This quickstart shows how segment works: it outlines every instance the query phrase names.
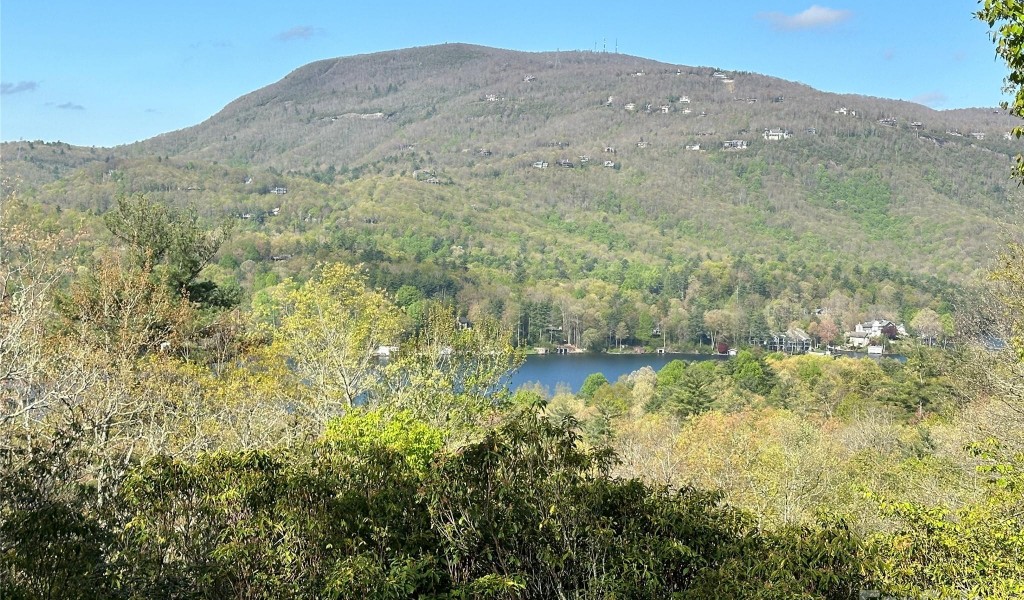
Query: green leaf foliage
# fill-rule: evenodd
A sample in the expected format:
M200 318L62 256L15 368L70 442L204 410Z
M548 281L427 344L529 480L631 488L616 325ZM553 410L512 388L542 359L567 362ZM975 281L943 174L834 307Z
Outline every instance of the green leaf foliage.
M982 5L982 9L975 13L976 18L984 22L991 28L990 35L996 43L996 53L1006 64L1009 70L1005 80L1007 92L1013 94L1013 100L1004 104L1004 108L1008 108L1013 115L1024 118L1024 7L1016 0L978 0ZM1017 154L1014 175L1018 180L1024 179L1024 156ZM1014 136L1018 138L1024 135L1024 128L1018 126L1013 129Z
M422 421L417 421L409 411L400 411L388 417L381 410L363 409L351 411L341 417L331 420L327 425L324 440L337 446L347 452L357 454L365 452L374 447L380 446L388 449L403 457L415 471L422 472L426 470L435 453L442 448L445 436L443 432Z
M979 467L981 473L989 473L989 488L983 500L956 509L906 502L879 500L882 510L896 519L897 526L893 531L876 534L870 541L872 552L877 555L879 562L873 575L889 592L912 597L927 595L939 598L1016 598L1024 596L1024 563L1019 559L1024 553L1024 519L1020 510L1024 503L1024 487L1022 483L1021 456L1000 460L991 457Z
M410 459L426 455L418 433L388 435L376 442L367 432L380 429L380 420L368 414L334 422L325 441L288 450L205 454L194 460L157 456L128 473L116 498L102 508L85 505L73 494L54 505L5 500L0 560L4 588L11 597L44 598L61 575L89 564L103 579L76 578L78 597L216 598L231 597L431 598L669 597L806 597L850 598L859 578L859 559L848 531L838 524L772 534L758 530L745 514L721 505L719 495L689 488L676 490L607 476L613 457L608 451L583 449L571 419L555 423L527 408L461 449L436 449L427 463ZM54 544L79 539L84 552L68 554Z
M609 385L608 379L601 373L594 373L587 376L580 388L579 396L585 399L592 398L595 392L603 386Z

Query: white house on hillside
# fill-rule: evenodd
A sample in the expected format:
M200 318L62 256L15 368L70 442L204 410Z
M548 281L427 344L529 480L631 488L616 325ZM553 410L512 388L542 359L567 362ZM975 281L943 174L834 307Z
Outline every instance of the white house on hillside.
M788 139L791 135L790 131L779 128L766 129L763 131L763 139L770 141L775 141Z
M895 339L908 335L903 324L899 324L886 320L873 320L857 324L854 331L846 333L847 342L848 346L855 348L873 348L872 341L881 338Z

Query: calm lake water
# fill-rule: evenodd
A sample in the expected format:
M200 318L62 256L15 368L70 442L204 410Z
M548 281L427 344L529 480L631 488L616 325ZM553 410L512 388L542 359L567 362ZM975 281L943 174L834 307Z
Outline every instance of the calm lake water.
M588 375L600 372L611 382L615 382L620 376L628 374L648 365L658 372L665 364L675 359L680 359L686 362L712 360L727 360L729 356L700 354L620 354L582 353L563 355L554 354L540 355L528 355L523 365L510 379L510 389L514 390L527 383L539 383L553 394L559 385L568 386L574 393L579 390ZM852 358L864 358L879 359L884 358L855 352L845 352L840 355ZM907 357L900 355L885 355L885 358L905 362Z
M521 368L510 379L510 389L514 390L526 383L539 383L553 393L560 384L568 386L573 392L577 392L589 374L600 372L612 383L620 377L648 365L656 371L675 358L690 362L697 360L727 360L728 356L692 354L624 354L585 353L564 355L551 354L545 355L529 355Z

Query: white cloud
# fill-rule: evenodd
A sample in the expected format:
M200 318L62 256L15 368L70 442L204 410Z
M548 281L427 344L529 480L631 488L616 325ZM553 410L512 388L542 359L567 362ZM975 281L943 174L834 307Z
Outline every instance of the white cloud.
M791 30L817 28L830 26L849 19L852 15L852 11L828 8L817 5L813 5L807 9L799 13L792 15L777 12L761 13L759 17L769 21L774 28L782 30Z
M309 26L296 26L277 34L276 39L284 42L309 39L324 32L320 28Z
M938 91L932 91L917 95L910 100L913 102L932 107L940 106L944 104L948 101L948 97L945 93Z

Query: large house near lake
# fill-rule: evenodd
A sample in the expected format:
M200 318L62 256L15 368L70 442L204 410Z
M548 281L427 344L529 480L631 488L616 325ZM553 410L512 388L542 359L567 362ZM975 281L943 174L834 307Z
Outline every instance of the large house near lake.
M894 322L886 320L874 320L857 324L855 327L855 332L862 333L868 333L874 336L884 335L890 339L895 339L908 335L903 324L898 324Z
M854 348L868 348L871 344L871 340L883 337L891 340L906 336L907 333L904 325L886 320L873 320L857 324L854 331L846 333L847 340L847 344Z

